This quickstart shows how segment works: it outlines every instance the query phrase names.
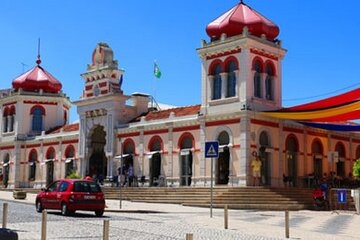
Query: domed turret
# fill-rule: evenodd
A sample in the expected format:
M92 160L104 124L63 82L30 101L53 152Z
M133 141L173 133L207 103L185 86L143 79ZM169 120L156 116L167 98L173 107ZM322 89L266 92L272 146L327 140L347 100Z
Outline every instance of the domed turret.
M92 57L92 64L88 64L88 70L93 70L105 68L117 68L118 64L116 60L114 60L114 56L113 51L109 46L108 44L101 42L97 44L97 45L93 52Z
M54 77L48 72L39 65L37 65L33 68L20 76L14 80L13 79L12 85L15 90L19 90L20 88L26 91L38 92L42 89L44 92L51 93L58 93L62 88L62 84ZM37 63L40 64L41 61L38 58Z
M273 41L279 34L279 27L263 16L245 4L241 1L240 3L222 15L209 24L206 29L208 35L213 39L219 39L223 32L228 37L242 34L243 30L246 25L250 34L255 36L260 37L264 34L269 41Z

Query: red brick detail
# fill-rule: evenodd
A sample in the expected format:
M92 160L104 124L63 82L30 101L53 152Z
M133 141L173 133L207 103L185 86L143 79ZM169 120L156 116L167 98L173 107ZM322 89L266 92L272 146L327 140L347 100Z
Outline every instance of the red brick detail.
M273 56L264 52L253 49L250 49L250 52L254 54L258 54L257 55L265 57L278 61L278 57Z
M0 147L0 150L4 150L13 149L16 147L12 146L2 146L4 147Z
M274 123L272 122L266 121L255 119L251 119L251 123L254 124L265 126L277 128L279 127L279 124L278 123Z
M17 103L15 100L14 102L5 103L3 104L4 108L6 106L12 105Z
M350 141L350 138L349 137L335 136L331 136L332 139L346 141Z
M154 130L144 131L144 135L161 134L168 133L168 129L161 129L159 130Z
M240 53L241 51L241 49L237 49L235 50L227 51L222 53L216 54L209 56L208 55L206 59L208 60L221 57L237 53Z
M93 85L91 84L86 86L85 87L86 92L87 91L92 89L93 87Z
M206 127L214 126L225 125L236 124L240 123L240 119L232 119L230 120L222 120L218 121L208 122L205 123Z
M92 97L93 95L93 93L90 93L85 96L89 97Z
M185 131L183 132L187 131L198 130L200 129L200 125L194 125L196 126L191 126L183 127L175 128L174 127L173 132L180 132Z
M352 142L355 143L360 143L360 139L352 139Z
M62 144L67 144L78 143L79 141L79 139L73 139L75 140L71 140L63 141Z
M100 84L99 82L99 87L106 87L107 86L107 82L101 82Z
M240 148L242 146L239 144L237 145L233 145L233 148Z
M32 104L47 105L56 105L59 103L55 102L51 102L37 101L30 101L26 100L25 99L24 104Z
M107 94L108 92L108 90L103 90L102 89L101 94Z
M288 127L284 127L283 130L284 131L295 133L298 133L303 134L304 132L304 130L295 128Z
M309 131L308 134L312 136L323 137L327 137L327 134L323 133L321 133Z
M138 132L133 132L135 133L131 133L119 134L117 136L118 138L122 138L133 137L140 136L140 133Z
M190 106L174 108L164 110L156 111L152 111L148 113L145 115L145 119L146 121L164 119L169 118L171 112L173 112L176 118L177 117L191 115L197 115L200 110L200 105L193 105L195 106ZM131 122L138 122L140 121L142 116L140 116Z

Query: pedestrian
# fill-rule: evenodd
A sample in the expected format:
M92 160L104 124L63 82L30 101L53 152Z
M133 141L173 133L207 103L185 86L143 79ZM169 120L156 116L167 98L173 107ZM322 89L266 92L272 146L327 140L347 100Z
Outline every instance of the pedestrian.
M262 164L260 158L255 151L253 154L253 159L251 163L252 172L253 176L253 185L255 186L260 185L261 169Z

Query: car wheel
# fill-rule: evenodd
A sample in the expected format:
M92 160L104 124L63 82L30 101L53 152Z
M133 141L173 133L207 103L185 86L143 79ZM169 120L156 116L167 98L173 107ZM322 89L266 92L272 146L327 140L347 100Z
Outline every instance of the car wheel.
M16 231L10 229L4 228L0 228L0 239L13 240L18 240L18 233L17 235Z
M96 212L95 210L95 215L98 217L102 217L104 213L104 210L97 210Z
M66 203L64 203L66 202L62 203L61 208L61 212L63 216L65 216L69 215L69 211Z
M37 200L36 203L36 211L40 213L43 211L43 208L40 200Z

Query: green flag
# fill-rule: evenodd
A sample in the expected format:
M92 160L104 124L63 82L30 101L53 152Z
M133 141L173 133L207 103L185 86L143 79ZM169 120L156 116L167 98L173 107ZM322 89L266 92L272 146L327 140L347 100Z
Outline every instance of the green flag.
M154 75L156 78L160 78L161 76L161 72L157 64L155 62L154 64Z

